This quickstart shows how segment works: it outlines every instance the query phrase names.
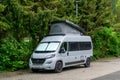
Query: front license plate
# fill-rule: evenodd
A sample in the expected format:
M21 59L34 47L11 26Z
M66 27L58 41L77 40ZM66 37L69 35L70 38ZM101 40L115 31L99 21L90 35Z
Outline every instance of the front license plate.
M40 65L35 65L32 67L37 68L42 68L42 66Z

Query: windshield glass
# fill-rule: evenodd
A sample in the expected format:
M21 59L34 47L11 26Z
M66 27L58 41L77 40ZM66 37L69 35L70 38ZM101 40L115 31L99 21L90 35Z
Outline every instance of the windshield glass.
M46 52L52 52L56 51L57 47L59 46L59 42L43 42L39 44L35 51L35 53Z

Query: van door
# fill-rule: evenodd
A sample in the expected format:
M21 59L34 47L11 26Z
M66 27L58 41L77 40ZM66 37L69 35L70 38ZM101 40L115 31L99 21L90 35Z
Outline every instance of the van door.
M78 42L64 42L61 46L60 48L60 52L59 52L61 55L63 62L65 66L69 66L82 63L83 61L84 63L84 59L81 59L84 57L80 50Z
M63 65L66 66L65 64L69 62L71 62L71 61L68 50L68 42L63 42L60 48L60 51L59 52L63 61Z
M65 66L70 66L77 63L80 63L80 55L78 50L76 46L77 46L77 44L72 42L64 42L61 46L60 50L59 54L60 53Z
M81 60L80 59L81 54L80 56L79 46L78 42L69 42L68 45L68 54L69 58L67 63L65 64L69 66L70 65L72 65L80 63Z
M68 49L66 61L65 65L68 66L79 64L83 64L85 61L85 56L87 55L83 54L86 52L80 50L80 42L68 42Z

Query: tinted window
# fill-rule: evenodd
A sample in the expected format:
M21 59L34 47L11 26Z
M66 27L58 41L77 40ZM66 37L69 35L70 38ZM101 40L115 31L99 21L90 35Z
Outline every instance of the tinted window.
M69 42L69 51L76 51L80 49L79 46L79 42Z
M87 50L91 49L91 42L81 42L79 43L80 47L80 50Z
M91 42L69 42L69 51L73 51L82 50L87 50L91 49Z

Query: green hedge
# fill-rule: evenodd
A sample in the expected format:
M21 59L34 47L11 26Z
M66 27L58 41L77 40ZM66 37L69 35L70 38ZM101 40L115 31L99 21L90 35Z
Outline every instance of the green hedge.
M8 37L1 40L0 43L1 44L0 47L0 71L9 71L7 70L14 71L16 70L28 68L29 59L33 50L37 45L37 41L35 44L35 40L33 41L31 41L27 42L22 39L18 42L15 38L11 37L8 36ZM112 28L102 27L104 28L99 28L97 29L92 33L91 34L93 40L94 54L94 60L101 58L108 57L119 57L120 55L120 36L119 36L120 34L116 33Z
M104 28L95 29L97 30L93 32L95 33L92 33L93 42L94 46L94 59L102 58L107 57L112 57L110 56L114 57L112 56L119 57L120 55L120 37L119 36L120 34L116 33L112 28L102 27Z
M26 42L22 40L23 41L18 42L17 40L12 37L7 37L9 38L2 39L0 42L1 46L0 44L0 55L1 53L0 58L0 71L5 70L10 70L15 71L13 70L23 69L28 67L28 61L31 54L30 49L30 42Z

